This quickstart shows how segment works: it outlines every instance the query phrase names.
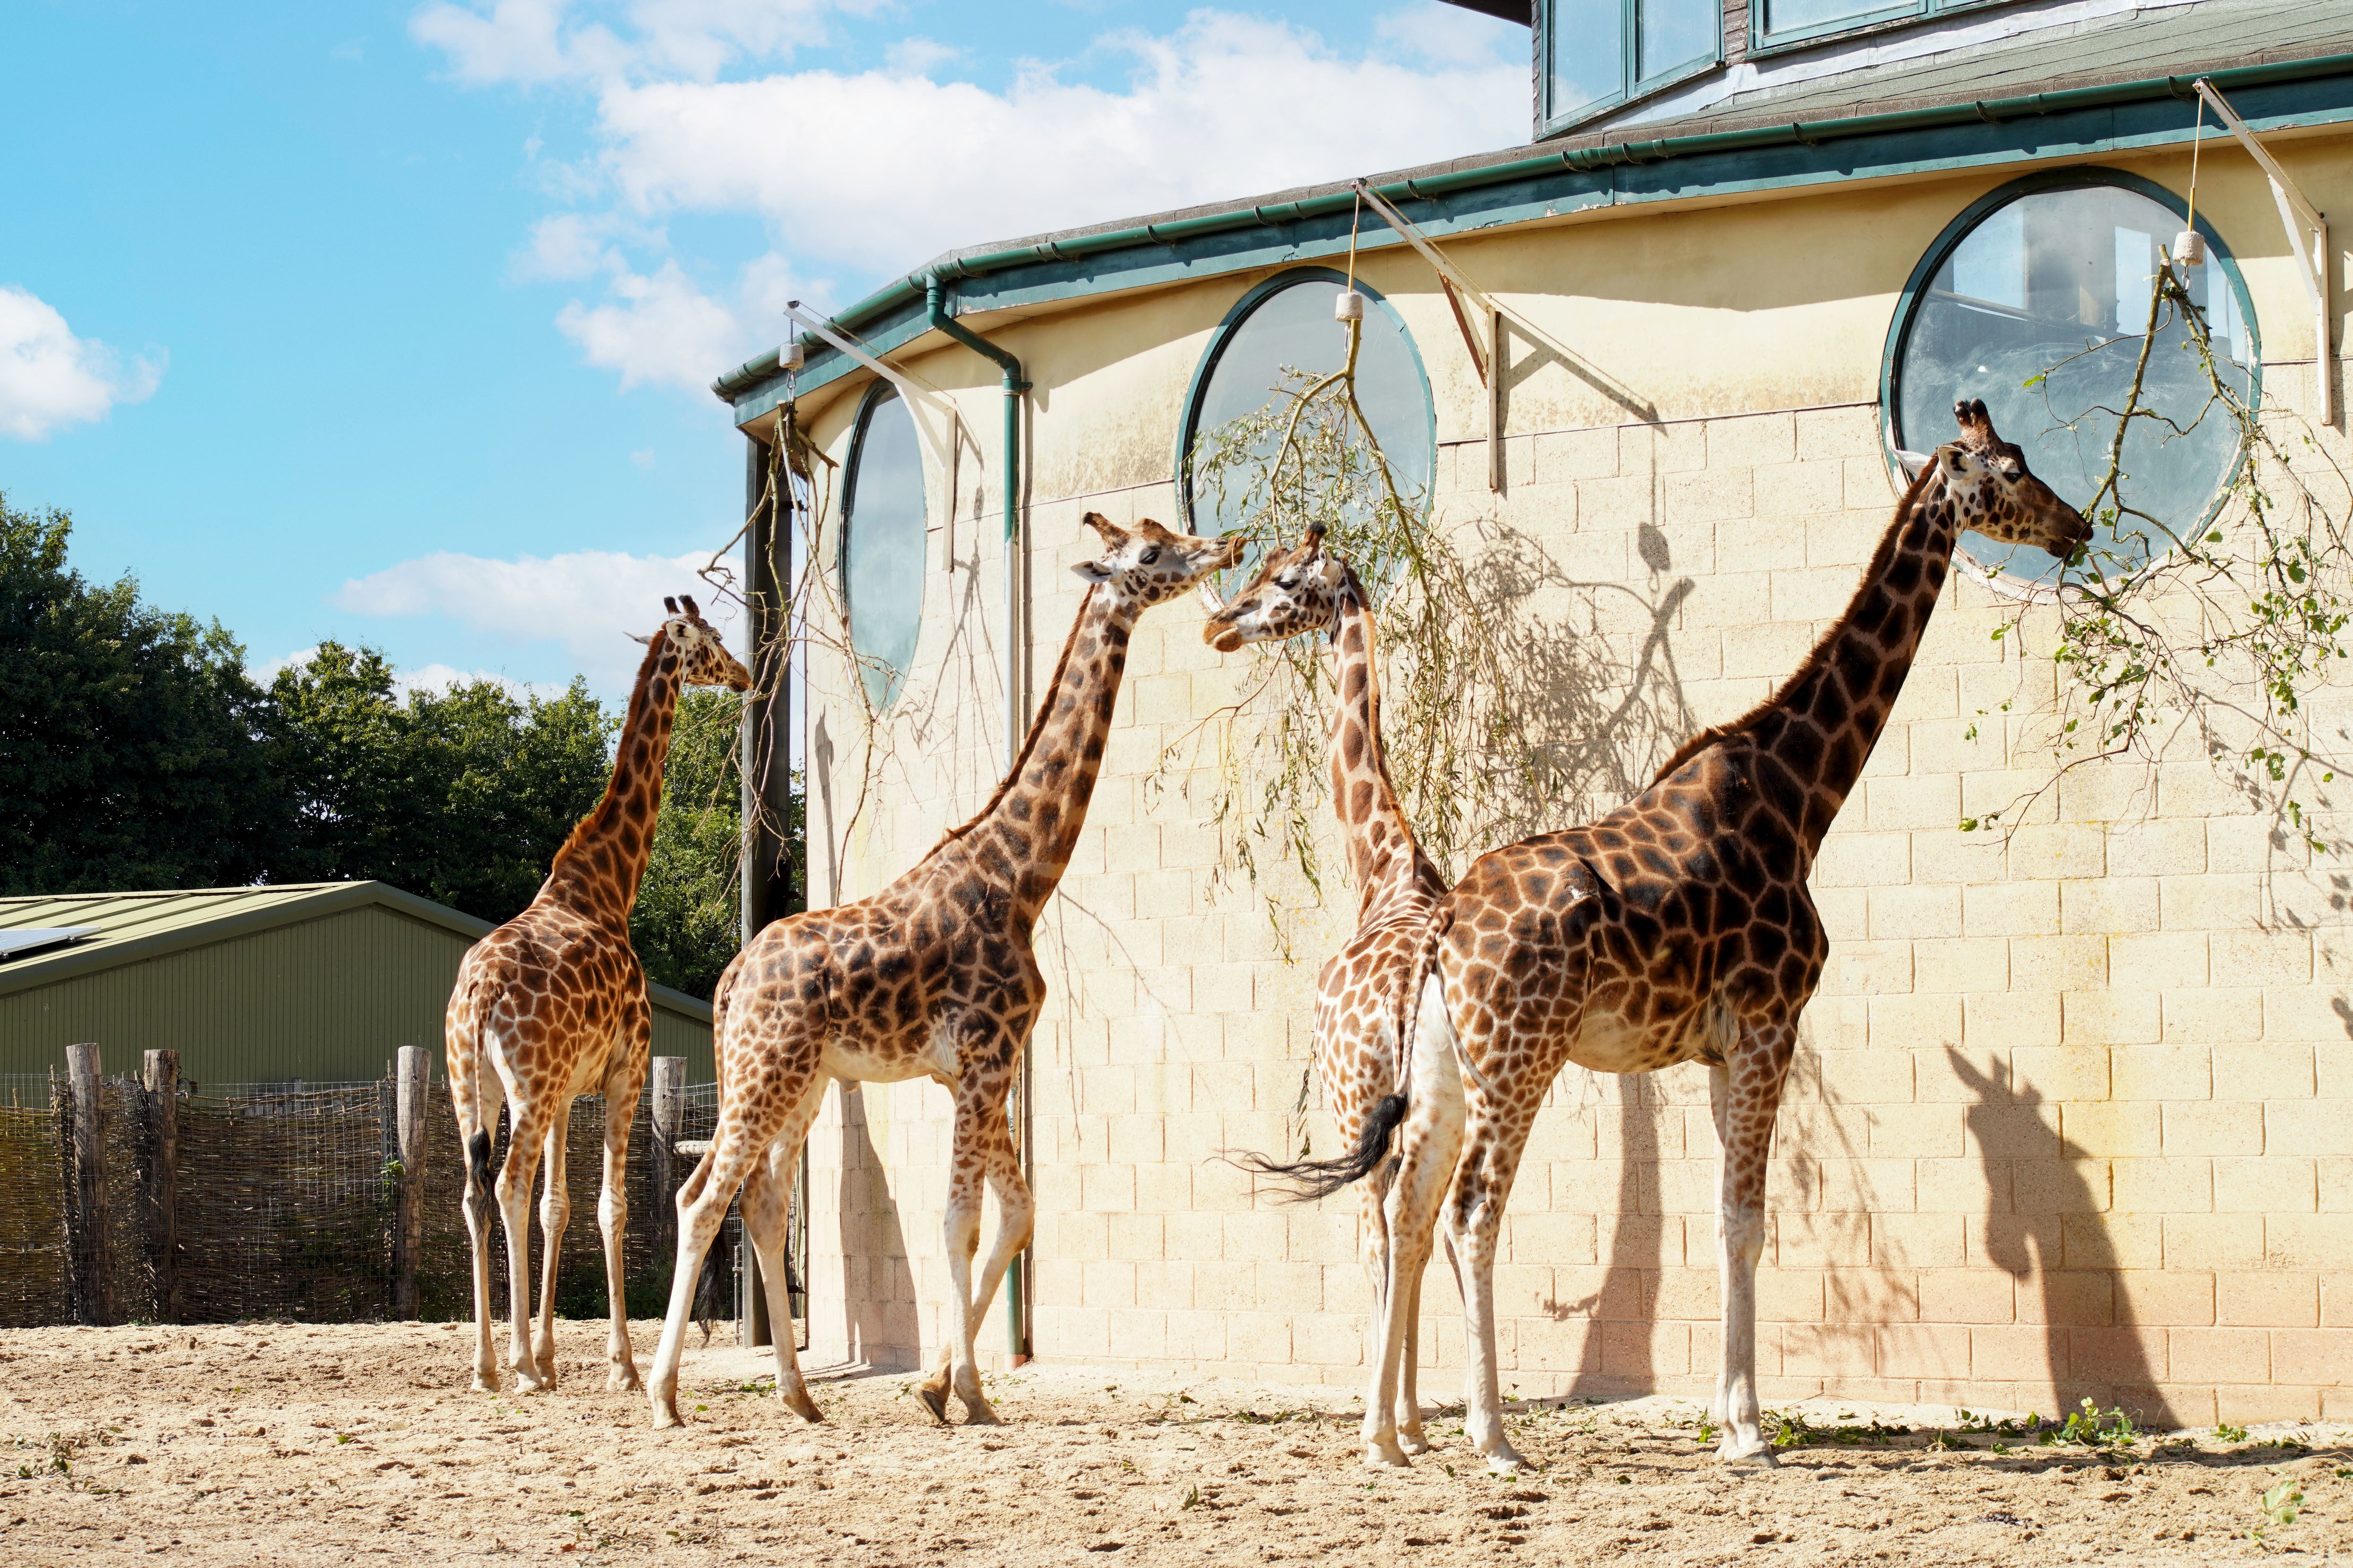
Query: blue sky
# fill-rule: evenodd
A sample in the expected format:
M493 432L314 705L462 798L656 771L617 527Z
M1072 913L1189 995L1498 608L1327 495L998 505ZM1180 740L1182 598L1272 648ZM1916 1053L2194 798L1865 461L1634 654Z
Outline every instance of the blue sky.
M946 247L1507 145L1525 138L1525 31L1425 0L1367 7L1329 0L1204 9L1138 0L1021 4L939 0L547 0L231 6L14 0L0 28L0 486L13 505L69 509L75 564L100 580L133 571L153 602L224 621L263 670L330 637L375 644L420 681L480 672L554 685L578 671L617 698L661 593L693 590L689 561L724 542L740 520L741 449L706 382L780 338L783 298L841 306Z

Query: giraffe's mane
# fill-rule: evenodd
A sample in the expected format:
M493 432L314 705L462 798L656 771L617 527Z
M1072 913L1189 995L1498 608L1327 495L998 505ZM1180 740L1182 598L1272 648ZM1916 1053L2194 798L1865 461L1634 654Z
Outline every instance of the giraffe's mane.
M1852 622L1887 569L1915 504L1930 480L1939 473L1939 466L1932 461L1913 478L1844 611L1796 669L1769 697L1736 720L1705 729L1684 742L1656 770L1651 784L1655 786L1708 748L1749 730L1780 708L1793 692L1821 668L1841 629Z
M584 843L604 829L616 805L616 788L620 773L618 752L599 803L577 822L551 862L551 875ZM667 620L649 640L634 684L620 734L628 736L643 718L653 671L667 645L669 626Z
M1010 766L983 806L963 824L948 828L915 865L919 869L952 843L964 837L991 815L1019 777L1038 744L1052 708L1051 695L1059 689L1081 633L1103 584L1094 584L1088 588L1047 687L1049 701L1040 702L1032 717L1022 745Z

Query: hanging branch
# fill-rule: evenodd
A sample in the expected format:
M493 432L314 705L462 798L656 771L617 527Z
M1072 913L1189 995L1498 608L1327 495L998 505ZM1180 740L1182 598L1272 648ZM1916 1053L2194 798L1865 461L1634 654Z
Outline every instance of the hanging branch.
M2058 425L2073 429L2096 414L2116 420L2104 469L2084 512L2103 532L2069 566L2054 595L2052 656L2059 680L2052 722L2059 763L2038 786L1999 810L1961 821L1964 831L2014 827L2066 775L2089 763L2129 757L2153 768L2176 733L2188 725L2214 765L2232 771L2241 787L2273 812L2279 827L2317 853L2341 847L2324 839L2315 814L2342 763L2330 740L2316 736L2305 703L2348 656L2346 631L2353 614L2353 483L2299 416L2243 396L2218 360L2208 321L2170 258L2161 251L2133 373L2120 408L2100 405ZM2132 500L2134 476L2124 468L2127 435L2143 421L2166 443L2189 438L2210 417L2226 421L2234 437L2232 471L2208 524L2185 535ZM2145 400L2154 346L2177 325L2206 385L2202 403L2187 417L2171 416ZM2137 537L2127 547L2114 531L2126 519L2156 530L2171 546L2153 554ZM2024 638L2031 610L2023 603L1991 635ZM2050 399L2049 377L2082 354L2056 363L2025 384Z

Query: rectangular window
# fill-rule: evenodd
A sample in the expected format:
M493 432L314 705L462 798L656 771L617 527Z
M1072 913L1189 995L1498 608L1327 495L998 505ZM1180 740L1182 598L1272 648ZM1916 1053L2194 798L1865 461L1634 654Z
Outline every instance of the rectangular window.
M1750 0L1754 47L1767 50L1875 24L1897 25L1991 4L1997 0Z
M1545 68L1540 81L1539 119L1543 133L1556 132L1598 113L1709 69L1721 59L1721 0L1541 0L1537 15Z

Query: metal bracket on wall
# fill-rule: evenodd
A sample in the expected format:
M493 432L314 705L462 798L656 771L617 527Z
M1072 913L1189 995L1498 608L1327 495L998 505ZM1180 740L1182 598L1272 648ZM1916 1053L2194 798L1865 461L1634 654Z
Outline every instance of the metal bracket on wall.
M2297 270L2315 310L2316 365L2318 386L2318 423L2326 427L2336 419L2334 387L2336 359L2331 334L2328 226L2324 214L2312 205L2249 129L2224 96L2202 77L2193 86L2266 175Z
M810 333L891 383L913 409L922 408L938 416L946 425L945 447L922 417L912 418L920 439L945 479L942 530L942 566L953 572L958 456L966 437L957 407L944 391L909 371L892 365L790 303L783 307L786 314Z
M1505 467L1504 453L1508 366L1504 334L1505 321L1524 337L1557 357L1571 374L1649 423L1657 421L1656 409L1518 311L1490 297L1374 187L1362 179L1355 181L1355 190L1394 232L1429 262L1439 276L1472 361L1487 388L1486 408L1491 490L1504 489ZM1461 307L1466 299L1485 314L1489 338L1482 345Z

